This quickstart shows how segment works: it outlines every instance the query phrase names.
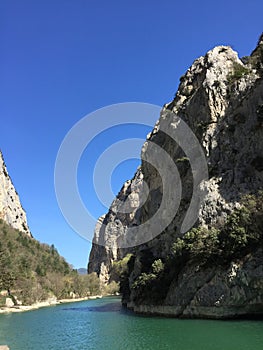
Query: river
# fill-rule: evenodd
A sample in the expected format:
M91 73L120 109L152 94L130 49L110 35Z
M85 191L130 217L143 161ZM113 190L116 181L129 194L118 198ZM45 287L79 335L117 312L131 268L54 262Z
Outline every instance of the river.
M236 321L190 320L168 319L169 318L139 316L121 308L120 299L111 297L106 298L59 305L28 312L5 314L0 315L0 345L7 344L11 350L135 350L160 350L164 349L185 350L261 350L263 342L263 322L243 320Z

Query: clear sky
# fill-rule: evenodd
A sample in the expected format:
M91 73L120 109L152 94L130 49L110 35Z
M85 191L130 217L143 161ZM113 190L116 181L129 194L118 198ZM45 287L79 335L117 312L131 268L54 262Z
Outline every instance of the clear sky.
M180 1L174 0L107 1L74 0L0 0L0 73L1 77L0 90L1 101L0 108L1 128L0 145L9 171L27 214L29 224L34 237L43 242L54 244L63 256L76 267L86 267L91 244L76 234L66 223L57 205L54 188L54 164L59 147L65 135L74 124L87 114L107 105L123 102L143 102L161 105L172 100L178 86L179 79L195 59L217 45L231 45L241 56L248 55L253 50L262 31L263 0ZM117 168L112 177L112 186L115 193L119 190L124 180L131 178L139 162L131 161ZM116 141L124 136L144 137L150 129L138 127L113 131L111 135L99 140L101 148L112 138ZM95 198L95 194L84 190L81 196L97 217L107 211ZM80 182L84 186L85 176L80 165Z

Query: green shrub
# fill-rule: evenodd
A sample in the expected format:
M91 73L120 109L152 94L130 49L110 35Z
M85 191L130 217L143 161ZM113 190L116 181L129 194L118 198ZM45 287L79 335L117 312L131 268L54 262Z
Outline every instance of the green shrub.
M119 289L120 289L119 283L115 282L117 281L112 281L112 282L105 286L103 292L105 293L103 294L109 295L113 295L119 293Z
M221 263L231 260L232 258L240 256L252 249L257 245L262 244L263 228L263 192L259 191L256 195L246 195L241 199L241 209L235 209L228 217L224 226L219 229L213 228L208 229L201 227L192 229L183 236L176 239L171 248L171 256L178 264L182 259L191 260L198 260L203 263L216 260Z
M116 281L118 282L128 271L128 263L130 259L132 256L132 254L127 254L123 259L116 261L115 260L112 264L112 266L110 271L111 279Z
M176 162L179 163L189 162L189 158L187 157L184 157L176 159Z
M250 69L249 69L241 64L234 62L233 65L233 71L229 74L227 78L229 83L231 83L237 80L238 80L251 72Z
M155 260L152 265L152 268L153 274L157 275L161 273L164 269L164 265L161 259L157 259L159 260Z
M152 273L146 274L148 273L142 273L134 282L132 288L135 289L139 288L140 287L145 287L151 282L156 279L157 275Z
M150 273L147 273L143 272L135 281L133 285L134 290L135 289L139 287L144 287L148 285L155 280L160 277L160 275L164 272L165 266L161 259L156 259L152 264Z
M184 239L178 238L177 238L175 242L172 245L172 247L171 252L173 256L177 256L178 257L182 256L183 253L186 247L186 244Z

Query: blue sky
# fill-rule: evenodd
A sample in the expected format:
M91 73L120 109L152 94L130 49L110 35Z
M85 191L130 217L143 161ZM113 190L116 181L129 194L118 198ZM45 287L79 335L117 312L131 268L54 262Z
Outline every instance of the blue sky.
M263 6L262 0L239 0L214 2L210 1L140 0L127 1L55 0L1 0L0 5L0 38L1 46L0 63L1 77L0 90L1 102L0 107L1 129L0 144L8 169L26 210L30 227L34 237L43 242L54 244L62 255L76 267L86 266L91 244L77 235L66 223L57 205L53 183L56 154L65 135L76 122L89 113L107 105L123 102L146 102L161 106L172 99L177 89L179 79L195 59L217 45L222 44L231 45L241 56L248 55L254 48L261 33ZM118 167L112 176L112 187L116 194L124 181L133 175L138 162L132 161ZM144 137L149 130L141 128L129 128L129 130L113 130L111 135L100 139L100 148L107 144L109 139L119 140L124 136ZM85 192L85 165L79 167L85 201L98 217L106 211L97 201L94 193Z

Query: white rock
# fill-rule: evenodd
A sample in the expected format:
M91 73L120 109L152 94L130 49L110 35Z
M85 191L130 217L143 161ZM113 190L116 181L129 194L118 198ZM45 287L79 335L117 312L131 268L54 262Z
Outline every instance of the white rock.
M20 231L25 233L29 236L32 237L32 236L27 223L26 213L21 204L18 194L15 189L11 179L8 173L1 151L0 152L0 218L6 222L11 226L16 229L20 230Z
M13 307L14 305L14 303L12 299L10 298L6 298L6 303L5 301L6 307Z

